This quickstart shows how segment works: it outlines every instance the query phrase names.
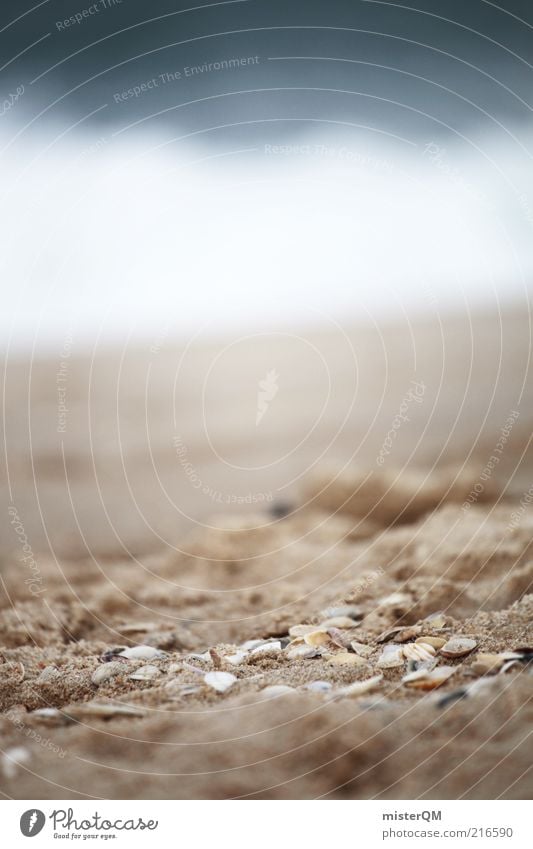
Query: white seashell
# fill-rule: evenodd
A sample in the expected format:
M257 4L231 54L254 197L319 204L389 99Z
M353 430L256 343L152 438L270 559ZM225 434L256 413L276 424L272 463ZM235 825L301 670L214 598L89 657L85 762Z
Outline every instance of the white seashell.
M153 679L161 674L159 668L153 665L145 665L140 667L134 672L129 675L128 678L134 680L139 680L144 681Z
M381 674L362 681L357 681L351 684L341 688L335 691L334 695L353 697L361 695L374 689L381 683L383 677Z
M281 641L270 641L272 642L264 643L256 647L251 650L250 654L254 656L266 654L265 655L281 652Z
M332 689L332 683L325 681L317 680L304 685L304 689L308 690L312 692L327 692Z
M120 662L109 662L98 667L91 676L92 683L98 686L116 676L125 672L125 665Z
M205 674L204 676L204 680L206 684L218 692L222 693L228 690L237 680L236 676L230 673L221 671L213 671Z
M146 660L146 661L164 657L166 653L151 646L145 645L139 645L123 650L118 656L127 658L129 660Z
M435 654L435 650L432 645L421 643L414 643L403 646L403 655L409 660L424 662L432 659Z
M433 628L438 630L445 627L449 623L449 618L441 611L428 615L423 621L429 624Z
M241 645L241 649L249 651L259 646L266 641L262 639L253 639L247 641Z
M45 708L36 709L30 713L32 717L46 719L60 719L62 716L61 712L56 708L45 707Z
M16 777L20 765L27 764L31 759L31 754L28 748L18 746L7 748L2 754L1 759L2 770L6 779L11 779Z
M385 646L377 662L376 666L380 668L393 668L405 665L404 664L404 647L396 644L390 644Z
M235 653L231 655L226 656L224 659L231 664L237 666L242 664L246 659L248 655L248 652L239 650Z
M307 659L316 657L318 653L316 648L303 643L295 646L290 646L286 651L286 655L290 660L303 659Z
M263 695L269 698L274 698L288 694L293 694L296 692L294 688L287 685L271 685L266 687L259 692Z
M462 657L471 652L476 648L477 644L475 640L457 636L448 640L440 650L440 653L444 656L450 658Z
M360 643L356 641L351 641L350 645L353 651L357 654L363 657L369 657L373 653L374 649L370 646Z

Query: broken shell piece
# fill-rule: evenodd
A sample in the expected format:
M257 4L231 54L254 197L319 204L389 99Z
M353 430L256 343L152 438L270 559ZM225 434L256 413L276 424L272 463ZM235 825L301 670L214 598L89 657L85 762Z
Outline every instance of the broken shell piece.
M428 624L431 628L438 629L444 628L448 624L449 618L442 611L438 611L427 616L423 621Z
M140 667L134 672L129 675L128 678L135 680L145 681L153 679L161 674L159 668L153 665L145 665Z
M343 605L339 606L335 606L327 608L320 613L325 619L342 617L351 619L353 627L353 621L359 620L363 618L363 614L357 606L353 605Z
M346 696L353 697L361 695L375 689L381 682L384 676L378 675L362 681L358 681L336 690L334 695Z
M303 689L308 690L312 692L317 692L321 693L326 692L332 689L332 685L330 682L319 680L317 680L304 685Z
M323 629L331 628L335 628L344 629L354 628L354 620L349 617L341 616L332 617L325 620L321 623L319 627Z
M153 660L153 659L165 657L166 653L154 647L146 645L141 645L127 648L119 653L118 657L123 657L129 660Z
M314 625L307 625L299 624L290 627L288 632L290 636L295 637L304 637L306 634L316 630L318 626Z
M245 642L241 645L241 649L246 650L244 651L249 651L259 646L265 642L265 639L252 639Z
M225 656L225 660L231 664L235 666L241 665L246 659L248 655L248 652L239 650L231 655Z
M92 675L91 679L93 684L98 686L118 675L124 674L125 668L123 664L119 662L109 662L97 668Z
M376 665L380 668L392 668L402 666L404 665L404 647L395 644L391 644L384 647L383 651L378 660Z
M281 645L280 641L273 641L269 642L263 643L262 644L252 649L250 653L252 656L273 654L281 652Z
M412 688L426 690L431 690L441 686L456 672L457 667L442 666L431 670L418 670L408 674L402 679L402 683L406 686Z
M289 646L285 653L290 660L314 658L320 654L315 647L309 646L304 643L302 644Z
M324 656L330 664L337 665L344 665L359 666L366 665L366 661L364 659L353 653L345 652L339 652L339 653Z
M381 644L390 641L395 635L399 633L403 630L403 626L398 626L387 630L383 632L376 638L376 643Z
M351 641L350 645L353 651L357 654L363 657L369 657L373 653L374 649L370 646L355 641Z
M271 685L266 687L260 691L261 695L265 696L269 698L274 698L285 695L289 694L293 694L296 692L294 688L290 686L286 685Z
M45 722L49 724L59 725L68 723L68 719L59 709L50 707L35 709L30 714L31 717Z
M450 658L462 657L468 654L476 648L477 644L476 640L462 637L451 637L440 650L440 653L444 656Z
M308 645L312 646L316 646L325 645L329 643L331 639L328 631L324 630L316 630L304 635L304 642Z
M441 637L427 636L421 636L416 639L416 643L424 643L430 645L437 650L443 647L447 641L446 639Z
M431 645L422 643L413 643L403 647L404 656L409 660L425 662L426 661L432 660L435 654L435 650Z
M413 625L415 626L410 626L401 630L396 635L394 640L398 643L404 643L413 640L420 634L421 630L421 626L417 625Z
M86 703L80 703L67 707L63 708L63 712L68 716L75 718L86 716L91 717L108 719L115 716L134 716L141 717L145 715L145 711L132 705L118 703L96 702L90 702Z
M221 671L214 671L204 674L204 680L206 684L218 692L223 693L233 686L237 679L233 674Z

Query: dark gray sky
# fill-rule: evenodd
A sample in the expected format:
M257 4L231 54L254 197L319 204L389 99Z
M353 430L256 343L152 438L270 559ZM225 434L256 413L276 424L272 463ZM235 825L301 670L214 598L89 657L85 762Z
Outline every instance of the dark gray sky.
M473 0L411 0L417 8L395 2L362 2L358 0L249 0L195 5L195 1L87 0L46 0L33 7L24 0L3 0L0 13L0 90L3 98L23 84L24 95L4 119L4 126L24 122L42 113L29 132L45 134L81 120L87 133L119 128L144 120L127 133L191 131L214 124L287 119L282 128L288 135L305 131L305 119L352 121L409 137L454 132L485 133L498 128L498 122L514 128L531 121L533 102L533 6L526 0L506 0L502 4ZM259 61L220 71L213 70L188 76L185 68L237 58L257 57ZM144 83L145 90L116 101L119 94ZM166 74L176 75L168 84L160 80Z

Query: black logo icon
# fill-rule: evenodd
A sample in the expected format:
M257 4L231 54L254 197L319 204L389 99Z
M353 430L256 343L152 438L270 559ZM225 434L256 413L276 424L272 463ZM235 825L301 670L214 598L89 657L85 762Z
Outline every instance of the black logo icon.
M20 828L23 835L28 837L32 837L38 834L42 829L46 820L45 814L41 811L37 809L30 809L23 813L20 819Z

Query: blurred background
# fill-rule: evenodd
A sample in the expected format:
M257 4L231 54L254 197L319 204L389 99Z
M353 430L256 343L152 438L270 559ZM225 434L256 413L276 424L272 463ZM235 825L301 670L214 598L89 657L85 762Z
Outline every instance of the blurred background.
M173 547L181 533L217 511L264 510L272 503L291 499L303 477L325 461L376 467L376 456L413 381L424 383L423 402L414 404L387 460L394 467L483 460L512 409L521 411L503 480L519 493L529 479L521 464L529 441L531 234L533 225L532 118L533 16L526 0L418 0L415 6L377 0L235 0L191 6L181 2L127 0L6 2L0 11L1 345L4 361L4 502L17 504L35 546L79 556Z

